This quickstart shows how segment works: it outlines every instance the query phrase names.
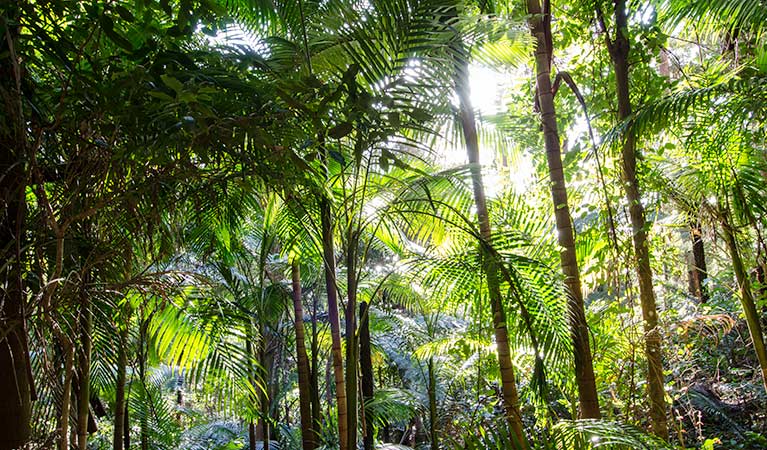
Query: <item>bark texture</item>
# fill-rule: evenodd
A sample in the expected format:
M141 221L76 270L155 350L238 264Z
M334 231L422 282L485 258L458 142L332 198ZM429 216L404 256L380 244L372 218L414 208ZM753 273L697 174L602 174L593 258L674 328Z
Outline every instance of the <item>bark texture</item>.
M653 288L653 276L650 264L650 255L647 234L647 227L644 208L641 201L641 194L637 179L637 161L636 138L633 132L629 131L624 137L621 155L622 176L632 228L634 252L644 326L645 352L648 365L647 381L650 406L650 417L654 433L665 441L668 437L661 340L655 294ZM631 116L632 110L630 97L629 60L630 47L628 33L627 8L625 0L615 0L614 7L616 35L614 40L607 42L615 73L619 120L623 120Z
M127 354L127 348L128 328L126 323L122 329L121 327L118 351L117 373L115 403L113 445L113 450L123 450L123 441L124 427L126 420L126 410L127 406L125 394L126 382L126 373L128 361Z
M292 292L294 309L296 345L298 372L299 394L299 403L302 437L303 450L313 450L316 446L317 433L314 431L311 407L311 390L308 355L306 350L303 307L301 286L300 269L297 262L293 261L291 265Z
M346 344L346 371L345 376L347 403L347 441L350 448L357 448L358 408L358 355L359 349L357 337L357 301L356 246L357 242L354 236L349 236L346 261L347 281L347 301L345 318Z
M726 244L731 257L733 269L739 287L741 303L746 317L747 324L757 358L759 362L763 384L767 390L767 348L765 345L762 327L759 314L756 308L754 295L751 286L751 282L746 271L739 248L736 236L731 224L726 215L722 214L722 228Z
M16 448L26 444L30 436L31 403L34 398L25 323L22 271L22 241L26 208L25 197L25 175L26 135L22 104L20 59L16 53L19 31L15 18L18 14L11 1L0 22L3 32L0 36L0 96L3 112L0 116L0 287L0 380L0 449Z
M87 284L89 280L89 276L83 276L83 282L86 286L82 287L81 298L80 335L81 347L79 356L77 402L77 445L79 450L86 450L88 437L88 424L90 400L90 374L92 343L92 322L93 322L91 305L87 290Z
M69 444L70 440L69 426L72 392L72 388L74 372L74 348L72 344L68 344L63 347L64 365L64 379L62 389L62 394L59 413L59 437L58 446L59 450L70 450Z
M707 271L704 244L702 237L702 228L699 222L694 221L690 223L690 235L692 243L692 258L693 265L691 269L691 290L690 294L697 298L703 303L707 302L708 298L708 293L705 286L705 281L707 277Z
M522 422L514 370L512 363L505 312L504 308L497 263L489 248L492 243L492 235L479 157L479 149L474 112L471 104L468 77L468 59L462 43L457 43L460 61L456 63L455 85L459 100L459 117L462 127L471 174L473 191L480 233L480 248L483 254L483 270L487 280L493 320L494 331L501 376L503 403L515 448L520 449L527 448Z
M374 382L369 323L369 303L365 302L361 302L359 308L359 315L360 319L359 329L361 381L361 385L363 405L362 411L365 411L364 405L372 400L374 393ZM372 421L370 418L363 414L364 422L364 427L363 446L364 450L373 450L374 446L374 429Z
M535 63L536 70L537 99L540 112L550 179L550 185L560 250L560 261L567 288L569 316L575 363L575 375L578 391L581 418L596 419L601 417L589 340L589 328L586 320L580 276L575 247L575 235L570 213L562 160L560 142L551 80L550 63L552 57L550 21L549 11L542 10L540 2L536 0L527 0L531 32L536 43Z
M340 450L348 450L347 402L341 342L340 323L336 282L336 270L332 221L329 200L325 198L320 198L321 229L325 278L328 306L328 310L331 332L331 348L336 395L338 421L340 445Z

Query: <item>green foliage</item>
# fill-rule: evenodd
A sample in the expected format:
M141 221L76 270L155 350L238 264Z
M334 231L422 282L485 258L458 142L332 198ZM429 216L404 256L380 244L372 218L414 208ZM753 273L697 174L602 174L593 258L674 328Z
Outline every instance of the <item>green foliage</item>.
M303 320L318 406L320 448L339 447L322 243L321 204L329 204L337 267L335 288L343 307L352 294L369 305L374 397L359 403L360 417L373 426L377 448L427 447L432 426L446 448L511 448L499 394L500 380L483 258L493 258L498 265L525 428L534 448L764 448L764 417L740 410L764 411L765 397L742 319L730 259L718 240L726 226L734 230L760 308L765 306L767 195L765 188L766 16L763 0L630 2L631 94L636 113L615 126L614 76L602 39L613 23L595 24L595 5L609 12L613 1L547 1L554 34L553 76L569 73L582 99L561 86L555 97L569 195L603 421L578 420L570 320L551 213L547 169L530 65L535 53L521 2L442 2L434 0L313 1L169 0L132 2L55 0L4 5L1 12L0 98L22 136L11 142L3 128L2 151L19 157L25 205L5 248L18 248L18 256L2 263L21 273L27 344L36 399L32 407L32 448L56 448L63 419L77 427L78 377L88 370L92 397L106 406L88 445L110 449L118 394L124 388L133 447L236 450L249 445L249 424L267 426L272 448L300 448L294 319ZM642 326L637 301L629 224L616 148L631 133L640 143L639 182L644 192L667 368L665 379L674 434L660 439L647 435ZM470 167L451 156L463 143L454 100L456 64L491 69L506 81L493 114L475 104L493 241L480 239ZM699 304L688 292L689 225L700 225L708 266L708 305ZM293 318L290 262L299 264L304 317ZM343 340L358 345L359 328Z

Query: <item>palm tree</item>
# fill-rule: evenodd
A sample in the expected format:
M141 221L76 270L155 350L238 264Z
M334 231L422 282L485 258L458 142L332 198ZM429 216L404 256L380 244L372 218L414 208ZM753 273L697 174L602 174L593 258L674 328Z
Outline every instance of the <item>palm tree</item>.
M545 0L543 9L539 0L527 0L527 7L531 32L535 40L536 100L540 113L549 171L551 193L554 209L560 254L561 265L568 291L569 306L575 363L575 375L578 391L581 418L596 419L601 418L589 339L589 331L585 313L582 289L575 245L574 229L570 212L560 147L560 140L557 123L551 79L552 44L553 40L551 32L551 6L549 0Z
M301 290L300 266L294 258L291 262L292 291L294 310L294 317L299 386L299 402L303 449L310 450L316 448L317 444L318 433L315 429L312 414L310 374L310 370L305 341L304 318Z
M492 245L493 239L479 156L479 149L474 112L471 102L468 79L468 70L469 54L466 50L462 35L456 34L449 45L454 59L454 84L459 103L458 114L470 168L474 200L479 228L478 240L483 257L482 269L487 280L488 285L497 352L501 375L503 402L507 421L512 433L515 448L526 448L527 444L523 429L514 369L512 363L507 326L506 316L500 284L501 284L498 263L488 247ZM455 9L449 11L445 19L448 23L457 17Z
M649 245L647 237L647 223L639 185L637 178L637 159L636 138L633 130L629 130L623 138L621 157L622 176L632 229L634 255L639 283L640 301L644 325L645 341L645 354L648 364L647 380L650 405L650 414L654 433L663 439L668 438L661 338L659 326L659 319L653 284ZM629 76L629 55L630 47L627 4L625 0L614 0L614 37L610 36L601 8L597 3L597 15L613 65L616 81L616 93L618 101L618 120L623 121L630 117L632 113Z
M466 299L479 296L491 299L492 285L487 282L486 267L488 256L498 261L498 290L507 293L502 297L517 313L514 317L520 323L509 331L514 333L509 340L520 353L525 349L536 348L532 361L534 376L532 386L542 387L546 384L542 379L547 366L553 372L564 371L563 362L569 354L569 336L563 299L547 267L530 255L538 255L538 249L527 243L528 236L524 232L536 228L523 223L521 218L526 216L517 205L496 205L497 215L487 217L498 221L490 228L503 226L508 228L496 228L492 245L475 247L480 235L475 221L470 218L474 215L474 184L471 169L464 167L411 182L394 204L389 214L396 217L398 211L407 212L407 218L403 218L402 227L409 239L428 250L416 252L403 262L406 279L429 293L427 302L439 305L442 311L466 308ZM421 298L422 294L403 293L402 289L386 284L393 298L400 299L404 297ZM493 306L491 301L471 310L473 316L484 316L482 308ZM512 429L511 440L520 444ZM494 321L493 333L498 333ZM434 353L425 352L426 358ZM508 210L508 215L500 214ZM441 345L439 340L434 345Z

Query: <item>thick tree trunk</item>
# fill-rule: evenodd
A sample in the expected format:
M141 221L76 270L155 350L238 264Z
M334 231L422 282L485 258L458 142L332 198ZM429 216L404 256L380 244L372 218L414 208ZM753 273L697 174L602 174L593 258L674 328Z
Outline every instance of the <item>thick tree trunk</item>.
M123 450L123 437L127 404L125 395L127 367L128 362L127 353L128 323L120 331L118 354L117 373L115 401L114 423L113 446L113 450ZM128 450L128 446L124 448Z
M372 359L369 320L369 303L365 302L361 302L359 308L360 325L359 326L361 382L361 386L363 402L363 406L362 410L365 411L364 405L369 404L373 397L374 393L374 381ZM364 414L364 429L363 446L364 450L374 450L374 428L371 418Z
M22 104L20 64L15 47L18 41L19 29L16 18L17 13L11 5L0 24L3 31L0 37L0 58L0 99L4 113L0 117L0 286L0 356L0 429L0 449L21 447L26 444L30 436L31 403L34 398L25 324L22 272L22 244L26 206L25 199L25 170L26 138Z
M330 322L331 334L331 349L336 392L337 410L340 446L340 450L349 450L346 389L345 382L341 340L340 323L335 269L336 271L331 209L328 198L320 198L321 229L325 278L328 306L328 318Z
M695 220L690 223L690 234L692 245L693 266L691 272L691 290L690 294L696 297L703 303L707 302L708 298L708 294L705 285L705 281L707 277L707 271L704 245L702 237L702 233L701 224Z
M511 356L506 319L500 285L497 262L486 246L492 245L492 236L479 157L479 149L474 112L471 104L468 82L468 72L467 55L461 55L463 61L456 64L455 85L460 104L459 113L470 167L474 197L480 231L480 250L483 254L483 268L487 281L493 318L493 323L502 384L503 403L515 448L528 448L524 434L514 371Z
M645 352L648 364L648 372L647 376L650 405L650 416L654 433L662 439L668 439L668 431L661 346L661 337L658 325L658 315L652 277L646 219L636 175L637 157L635 134L630 130L624 137L621 158L622 174L632 227L634 249L645 335ZM628 36L627 13L625 0L615 0L616 37L612 43L608 42L609 52L613 62L616 78L616 89L618 101L618 116L620 120L626 120L632 112L630 97L628 60L630 48Z
M439 449L439 438L437 430L437 422L438 418L437 413L436 388L436 373L435 369L434 358L430 357L428 364L428 389L429 411L429 415L430 421L429 425L430 443L430 449L435 450Z
M316 446L317 436L312 419L311 390L308 355L306 350L303 307L302 300L300 270L298 263L294 260L291 264L292 291L295 321L296 350L297 356L299 392L299 402L303 450L313 450Z
M739 288L741 296L740 297L755 352L761 368L762 380L766 390L767 388L767 349L765 346L764 337L759 314L756 309L754 296L751 287L749 278L746 271L737 242L734 231L725 212L721 214L722 228L726 244L731 257L733 269Z
M540 112L550 179L550 185L560 250L560 261L567 289L569 316L575 363L575 375L578 392L581 418L597 419L601 417L589 340L589 331L585 313L583 296L575 245L574 231L570 213L561 154L560 142L551 82L550 65L552 50L549 46L552 41L550 28L546 24L550 17L544 17L539 0L527 0L531 31L536 43L536 72L537 96Z

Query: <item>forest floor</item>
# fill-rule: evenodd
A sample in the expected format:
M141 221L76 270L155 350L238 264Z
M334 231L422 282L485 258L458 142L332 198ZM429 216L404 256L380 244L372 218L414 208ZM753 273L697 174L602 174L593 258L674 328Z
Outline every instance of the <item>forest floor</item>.
M689 447L733 449L767 449L767 399L755 356L749 344L750 340L745 321L736 321L729 315L699 316L693 323L682 322L677 334L672 340L670 364L677 387L674 393L672 433L676 433L678 441Z

